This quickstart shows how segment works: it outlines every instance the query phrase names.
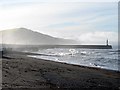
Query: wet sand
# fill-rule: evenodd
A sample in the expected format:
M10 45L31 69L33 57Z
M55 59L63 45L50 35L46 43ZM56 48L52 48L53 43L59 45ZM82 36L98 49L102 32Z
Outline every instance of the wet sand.
M2 87L5 88L29 88L44 89L42 88L49 89L63 88L72 89L78 89L82 88L97 89L106 88L110 90L111 89L116 89L120 88L120 72L110 70L106 70L97 68L93 68L75 65L71 65L69 64L56 62L39 59L28 57L25 55L30 53L11 52L8 53L4 54L2 61Z

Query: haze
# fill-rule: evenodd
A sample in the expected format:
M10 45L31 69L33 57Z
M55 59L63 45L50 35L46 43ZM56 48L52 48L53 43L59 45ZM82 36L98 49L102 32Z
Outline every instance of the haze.
M109 43L112 44L117 44L118 40L118 3L116 2L68 2L37 2L40 0L31 0L27 1L21 0L18 3L18 0L11 0L12 2L5 0L1 0L0 3L0 30L4 30L9 29L22 27L34 30L39 32L42 33L50 35L54 37L69 39L80 41L81 44L105 44L106 40L109 39Z

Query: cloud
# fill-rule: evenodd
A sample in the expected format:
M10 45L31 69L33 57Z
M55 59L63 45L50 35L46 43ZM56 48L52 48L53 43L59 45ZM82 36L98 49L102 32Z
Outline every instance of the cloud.
M106 40L108 39L109 40L109 44L117 44L118 42L118 33L114 32L87 32L89 33L85 33L81 34L79 38L78 38L82 43L87 44L106 44Z

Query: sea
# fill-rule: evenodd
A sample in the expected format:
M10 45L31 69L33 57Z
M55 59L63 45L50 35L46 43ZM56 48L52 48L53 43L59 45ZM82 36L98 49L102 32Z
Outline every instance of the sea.
M48 60L52 61L65 63L70 64L79 65L83 66L94 67L106 69L120 71L119 68L119 61L120 63L119 55L120 51L119 49L115 47L116 48L110 49L90 49L74 48L54 48L40 49L37 51L31 53L33 53L42 54L40 55L28 55L28 57L40 58L41 59Z

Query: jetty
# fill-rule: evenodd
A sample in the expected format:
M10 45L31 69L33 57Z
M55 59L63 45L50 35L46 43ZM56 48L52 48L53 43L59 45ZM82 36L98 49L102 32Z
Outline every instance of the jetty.
M106 45L40 45L40 48L78 48L91 49L112 49L112 45L109 45L108 42L108 38L106 41Z
M65 45L67 44L63 45L21 45L9 44L5 44L4 43L3 48L7 48L7 50L11 51L12 49L15 50L13 49L18 50L39 50L40 48L44 49L48 48L46 49L51 48L77 48L90 49L112 49L112 45L110 45L108 44L108 40L107 40L105 45L77 45L79 44L75 45L70 44L72 45Z
M110 45L40 45L39 48L78 48L91 49L112 49L112 46Z

